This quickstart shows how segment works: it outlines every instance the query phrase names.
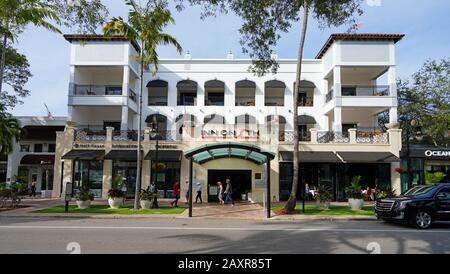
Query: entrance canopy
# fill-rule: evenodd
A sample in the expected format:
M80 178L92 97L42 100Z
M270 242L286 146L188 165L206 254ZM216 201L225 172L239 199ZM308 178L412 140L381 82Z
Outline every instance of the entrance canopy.
M201 146L192 150L188 151L184 154L186 158L192 158L194 162L201 164L215 159L222 158L239 158L248 160L253 162L257 164L262 164L273 159L276 156L270 152L264 151L260 148L258 146L231 142L227 142L225 143L209 144Z
M21 159L20 164L23 165L54 165L54 161L55 157L54 155L38 155L28 154L30 155L26 155Z

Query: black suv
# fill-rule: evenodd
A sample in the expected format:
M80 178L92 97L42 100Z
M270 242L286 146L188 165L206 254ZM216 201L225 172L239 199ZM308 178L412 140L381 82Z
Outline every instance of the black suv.
M375 207L375 210L377 218L390 222L396 221L408 223L422 229L427 229L436 221L450 221L450 186L449 182L444 184L426 185L414 187L398 197L387 198L377 200Z

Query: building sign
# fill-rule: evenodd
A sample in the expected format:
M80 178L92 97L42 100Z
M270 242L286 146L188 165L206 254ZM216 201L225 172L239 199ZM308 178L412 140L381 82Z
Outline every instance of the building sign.
M259 139L259 135L260 135L258 130L244 129L236 129L238 130L232 129L211 129L209 130L202 130L202 138L207 139L215 139L219 138L226 139Z
M158 149L178 149L178 146L176 145L168 145L162 144L164 145L158 144Z
M74 146L74 148L89 149L104 149L104 144L100 143L75 143Z
M137 149L137 145L129 144L113 144L112 147L114 149ZM142 149L142 146L141 147Z
M425 157L446 157L450 158L450 151L438 151L430 150L426 150L425 153Z
M267 188L267 185L266 180L255 180L255 188Z

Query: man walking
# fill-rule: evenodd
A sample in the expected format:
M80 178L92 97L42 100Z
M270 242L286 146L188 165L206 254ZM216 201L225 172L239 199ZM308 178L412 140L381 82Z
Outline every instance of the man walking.
M175 196L175 200L171 202L172 207L178 207L178 204L177 204L180 197L180 190L178 181L177 180L173 186L173 195Z
M225 192L224 192L226 196L225 201L225 205L226 203L227 205L228 201L232 201L231 202L234 207L235 202L234 204L234 201L232 197L232 194L233 192L231 183L229 179L226 179L226 187Z
M199 199L201 204L202 202L202 184L199 182L197 182L196 185L197 197L196 195L195 203L199 203L198 202Z

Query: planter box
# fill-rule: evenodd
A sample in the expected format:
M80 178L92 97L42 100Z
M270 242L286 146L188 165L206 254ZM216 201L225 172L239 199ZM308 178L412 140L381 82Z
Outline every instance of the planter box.
M76 203L79 209L85 209L90 208L91 204L91 200L83 201L77 200Z
M351 198L347 201L349 202L349 206L351 207L351 210L356 211L357 211L361 210L364 204L364 200L362 199L355 199Z
M140 205L142 209L150 209L151 207L152 201L148 200L140 200Z
M123 200L125 200L121 197L118 197L114 198L109 198L108 201L110 208L116 209L120 208L123 204Z

